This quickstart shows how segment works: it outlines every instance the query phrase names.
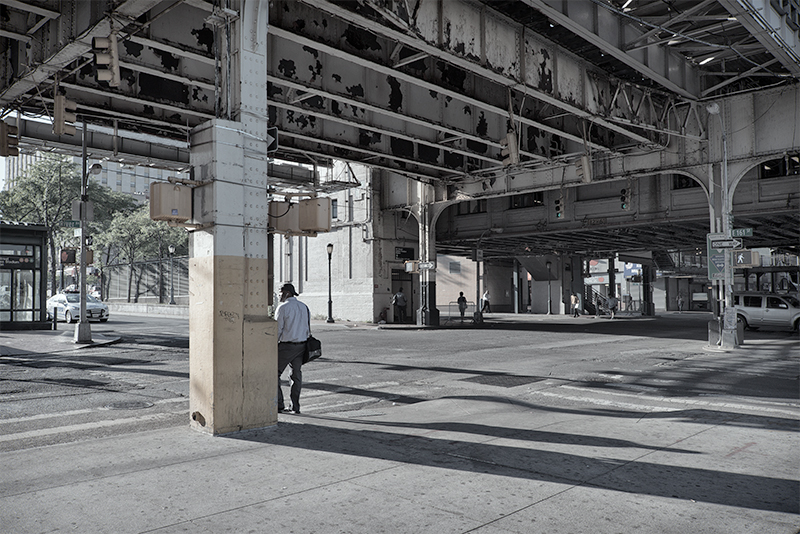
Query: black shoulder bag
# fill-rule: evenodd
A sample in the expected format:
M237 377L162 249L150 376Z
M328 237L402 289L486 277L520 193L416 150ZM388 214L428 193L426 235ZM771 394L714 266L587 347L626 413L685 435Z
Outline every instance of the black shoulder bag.
M303 364L304 364L319 358L322 354L321 343L318 339L314 338L311 334L310 315L310 311L306 305L309 321L309 336L306 342L306 347L303 359Z

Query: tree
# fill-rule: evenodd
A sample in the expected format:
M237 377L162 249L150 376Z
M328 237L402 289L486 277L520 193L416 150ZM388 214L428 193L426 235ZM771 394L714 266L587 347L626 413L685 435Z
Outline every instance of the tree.
M61 229L60 221L71 219L71 210L72 200L80 197L81 179L77 166L69 158L46 153L41 160L29 166L17 179L12 189L0 193L0 210L4 219L20 222L34 223L46 227L49 247L51 287L55 293L56 286L55 255L56 237Z
M132 212L115 216L107 231L97 237L97 242L103 247L113 252L113 258L121 262L127 263L129 267L127 301L137 301L140 293L138 289L143 273L143 267L136 271L135 262L155 257L163 258L170 244L175 245L177 253L186 253L188 242L188 236L182 228L169 227L166 223L153 221L149 217L149 206L144 205ZM134 292L134 280L136 284L136 291Z
M26 168L16 180L13 187L7 191L0 192L0 212L4 219L38 224L47 228L48 238L48 252L50 268L50 286L55 293L56 287L56 245L65 246L71 244L77 244L71 229L64 229L60 225L63 220L72 220L72 201L80 198L81 188L81 171L71 158L48 153L40 154L41 158ZM90 181L87 185L87 197L93 202L95 219L89 226L90 236L102 233L116 213L126 213L132 211L137 205L135 199L129 195L112 191L109 187Z

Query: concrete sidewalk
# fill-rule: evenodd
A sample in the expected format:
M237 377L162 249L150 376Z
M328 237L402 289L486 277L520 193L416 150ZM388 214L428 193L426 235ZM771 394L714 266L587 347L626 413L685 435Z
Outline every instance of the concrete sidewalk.
M0 531L18 534L71 531L85 533L261 532L326 533L600 533L713 533L794 534L800 530L800 500L797 403L748 403L729 399L644 396L633 392L563 390L545 381L531 387L524 397L479 393L332 416L280 414L277 427L215 438L188 427L188 402L174 407L187 413L187 424L0 454ZM30 338L16 350L76 350L69 332L23 333ZM744 348L735 355L745 368L760 347Z
M0 502L4 532L170 532L421 533L507 532L526 533L795 533L799 527L797 465L788 462L780 470L759 452L766 444L773 453L796 459L797 439L790 433L761 428L757 419L695 410L670 410L644 415L619 410L553 409L510 403L500 398L453 398L426 402L356 419L282 415L278 427L220 438L197 433L184 426L4 454Z

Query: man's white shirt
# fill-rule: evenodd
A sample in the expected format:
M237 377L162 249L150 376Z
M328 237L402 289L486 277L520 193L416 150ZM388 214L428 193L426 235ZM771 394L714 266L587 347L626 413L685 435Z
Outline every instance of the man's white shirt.
M278 342L305 342L308 338L310 334L309 327L309 316L308 308L294 297L289 297L276 308L276 317L278 325Z

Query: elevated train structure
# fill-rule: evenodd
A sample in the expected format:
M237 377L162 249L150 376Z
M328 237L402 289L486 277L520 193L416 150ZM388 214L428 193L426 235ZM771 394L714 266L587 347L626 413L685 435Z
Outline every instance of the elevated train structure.
M574 258L609 257L618 252L648 252L657 257L671 251L705 248L707 233L725 233L732 227L753 227L747 247L767 247L797 255L800 238L800 135L800 50L797 0L633 0L365 0L350 2L319 0L228 0L0 1L0 119L19 128L19 151L50 150L112 159L190 171L200 190L195 193L193 268L205 275L195 294L203 295L234 279L246 287L231 308L200 311L192 335L210 331L207 356L216 362L215 347L224 344L219 316L242 322L237 343L252 351L246 333L260 329L271 287L268 203L273 196L330 193L353 184L320 183L318 170L341 160L371 167L380 211L410 213L415 221L420 261L435 260L437 251L466 256L481 248L485 259L521 258L557 254ZM435 309L436 272L427 269L419 274L421 308ZM57 135L71 115L55 112L63 100L75 103L76 123L86 124L86 136ZM216 424L203 414L213 432L244 425L243 417L220 413ZM277 160L307 165L311 173L278 173ZM108 61L98 61L98 42L118 45ZM279 143L275 149L269 127L277 127Z

